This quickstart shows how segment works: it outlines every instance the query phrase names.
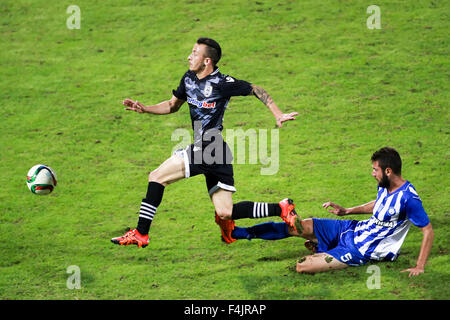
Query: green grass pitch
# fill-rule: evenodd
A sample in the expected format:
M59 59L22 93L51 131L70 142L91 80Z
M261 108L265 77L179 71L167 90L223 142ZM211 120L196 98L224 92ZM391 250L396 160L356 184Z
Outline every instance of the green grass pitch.
M211 1L85 1L3 0L0 5L0 93L2 108L0 123L0 299L253 299L257 300L358 299L449 299L449 158L449 2L436 0L400 1L379 1L381 29L367 28L369 1ZM204 36L216 39L223 48L220 72L263 86L283 111L298 111L300 116L279 130L279 171L273 175L260 175L261 164L235 164L236 202L245 200L276 202L288 196L294 199L302 217L337 218L320 207L328 199L349 207L375 199L377 182L371 177L371 153L387 144L399 150L403 160L403 176L416 186L435 230L435 240L425 273L412 279L399 271L415 265L422 237L420 230L412 226L396 262L380 263L380 289L368 289L368 265L312 276L296 274L295 261L308 253L300 238L277 241L239 241L227 246L221 242L203 177L198 176L169 186L151 228L151 244L145 249L114 246L109 238L122 234L127 226L135 227L140 201L145 194L148 173L168 157L177 142L170 139L177 128L191 129L187 104L176 114L165 116L141 115L123 110L122 100L127 97L151 104L168 99L187 68L187 58L197 37ZM223 123L226 129L275 129L273 115L254 97L232 98ZM37 163L49 164L56 172L60 183L49 197L31 195L25 184L27 170ZM68 29L66 23L71 14L65 11L73 3L81 8L81 29ZM69 266L79 266L82 288L70 290L67 286ZM271 219L237 221L241 227Z

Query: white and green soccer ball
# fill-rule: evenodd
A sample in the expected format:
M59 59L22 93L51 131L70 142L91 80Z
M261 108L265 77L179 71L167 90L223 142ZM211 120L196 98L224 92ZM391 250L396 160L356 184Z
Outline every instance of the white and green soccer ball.
M31 168L28 172L27 177L27 185L31 192L38 195L46 195L51 193L57 184L57 178L55 173L49 166L41 164L37 164Z

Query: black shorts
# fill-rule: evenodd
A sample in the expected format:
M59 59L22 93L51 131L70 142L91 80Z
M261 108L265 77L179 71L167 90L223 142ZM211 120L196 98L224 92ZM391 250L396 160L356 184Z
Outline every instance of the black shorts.
M235 192L232 162L232 156L231 151L224 140L222 146L208 144L201 147L197 145L192 144L183 149L176 150L174 153L184 159L185 167L185 176L186 178L195 176L201 174L205 175L207 188L210 195L211 195L219 189Z

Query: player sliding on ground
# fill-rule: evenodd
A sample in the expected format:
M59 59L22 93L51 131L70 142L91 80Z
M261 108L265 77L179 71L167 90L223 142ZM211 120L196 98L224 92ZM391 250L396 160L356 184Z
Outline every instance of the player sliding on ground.
M282 113L276 104L264 89L248 82L220 73L217 64L221 56L221 48L217 42L209 38L199 38L194 45L191 53L188 58L189 64L189 69L183 76L177 89L173 91L172 98L156 105L146 106L139 102L128 99L123 100L126 109L140 113L147 113L163 115L177 112L184 102L188 101L194 134L194 143L185 148L176 152L149 175L149 182L146 195L141 204L137 227L129 231L122 236L110 240L114 243L121 245L135 244L142 248L149 244L149 232L151 223L162 200L165 187L169 184L179 180L201 174L205 176L208 191L216 212L216 222L220 226L223 240L228 243L235 241L231 236L231 232L234 227L233 219L279 215L288 216L294 208L290 200L286 199L278 203L264 205L258 212L259 216L253 216L253 205L249 202L243 202L232 205L232 193L236 191L234 183L231 151L221 135L224 112L232 96L243 96L254 95L267 106L274 116L278 127L282 127L282 123L289 120L294 120L297 112L286 114Z
M231 234L234 239L251 239L256 238L268 240L276 240L296 236L307 239L304 245L315 253L297 261L296 270L301 273L314 273L344 268L348 266L360 266L370 261L395 260L412 223L423 231L423 238L416 266L402 271L409 272L409 276L415 276L423 272L431 249L434 236L432 226L422 204L421 200L412 184L401 177L401 159L397 151L387 146L374 153L372 157L372 176L378 181L378 192L376 200L356 207L346 209L332 202L323 203L324 208L332 207L328 212L341 216L356 214L373 214L368 220L359 221L355 220L314 219L301 219L294 211L280 223L269 222L260 224L247 228L235 227Z

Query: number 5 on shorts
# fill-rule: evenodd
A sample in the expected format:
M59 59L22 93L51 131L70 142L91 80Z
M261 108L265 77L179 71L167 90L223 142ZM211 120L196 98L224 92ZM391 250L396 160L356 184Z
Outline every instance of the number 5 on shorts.
M352 260L352 256L351 253L346 253L345 255L341 256L341 261L346 262L350 260L351 258Z

